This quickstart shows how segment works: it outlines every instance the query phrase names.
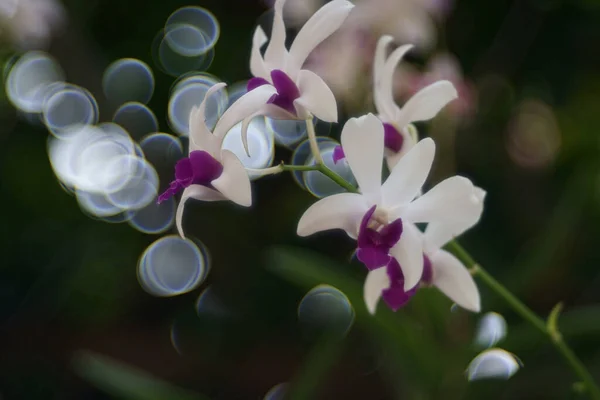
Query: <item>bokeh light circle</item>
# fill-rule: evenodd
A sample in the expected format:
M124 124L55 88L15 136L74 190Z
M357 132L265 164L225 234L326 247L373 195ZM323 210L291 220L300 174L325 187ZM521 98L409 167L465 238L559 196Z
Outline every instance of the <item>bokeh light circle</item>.
M316 197L320 198L331 195L344 192L346 190L340 186L329 178L318 171L306 171L301 174L303 182L302 186ZM337 174L351 184L356 184L355 179L350 169L346 159L340 159L336 164L333 160L333 155L334 149L340 144L329 138L318 138L318 145L321 155L326 166ZM307 144L300 144L294 154L293 159L293 163L297 165L301 163L301 156L308 153L306 161L304 161L303 165L314 165L315 161L310 151L310 147L307 140Z
M213 47L204 53L194 56L187 56L179 53L170 46L167 38L183 36L191 27L183 25L178 25L168 33L162 30L154 37L151 50L153 60L156 66L162 71L172 76L177 77L192 71L202 71L208 69L212 63L215 55Z
M480 347L488 348L494 346L506 336L507 330L507 324L503 316L494 312L487 312L479 321L475 338L475 343Z
M7 97L16 108L27 113L40 113L49 87L57 82L62 82L64 79L64 72L56 60L44 52L36 51L32 51L26 53L15 62L10 69L6 78L6 89Z
M155 200L158 194L159 179L154 167L144 159L135 155L129 155L111 160L111 166L125 166L129 172L126 184L118 190L108 194L109 201L119 207L125 210L137 210L145 207Z
M144 137L139 143L145 157L154 167L162 178L162 173L167 173L168 177L172 177L173 169L177 161L184 157L183 147L179 139L169 134L163 133L154 133Z
M305 330L311 333L317 333L328 332L342 335L346 334L354 322L355 314L352 306L346 295L336 288L328 285L318 285L307 293L301 301L298 307L298 316L299 322Z
M216 82L206 75L194 75L189 76L175 84L171 94L168 106L168 122L172 129L178 134L187 136L189 133L189 117L191 112L194 107L198 107L202 102L207 92ZM223 113L227 105L227 94L225 90L221 89L212 95L206 102L206 107L205 118L208 129L214 128L218 119Z
M269 390L264 396L264 400L284 400L287 394L289 384L285 382L276 385Z
M133 156L135 146L126 133L115 129L109 125L105 125L101 128L96 126L80 125L64 131L64 136L61 138L51 137L48 142L48 153L52 167L59 180L70 188L93 193L105 194L119 190L127 184L137 165L131 162L127 162L125 157Z
M138 140L151 133L154 133L158 131L158 121L152 110L142 103L136 102L128 102L119 107L115 112L113 118L113 122L123 127L131 136L134 140Z
M67 130L71 130L73 126L86 125L93 125L97 123L99 118L99 111L97 101L88 90L78 86L61 82L57 82L47 88L47 92L42 107L43 121L49 131L57 137L61 137Z
M250 123L247 131L248 147L250 156L249 157L244 148L241 136L241 122L233 127L227 134L223 142L223 148L232 151L238 158L246 168L257 169L266 168L272 164L274 157L274 144L273 135L265 127L264 118L255 118ZM250 176L252 179L252 172Z
M133 227L142 233L151 234L157 234L162 233L170 229L173 224L175 219L176 205L175 199L172 197L158 204L157 201L152 201L144 207L135 211L131 211L132 215L128 222Z
M170 235L159 239L152 243L143 253L138 264L138 278L143 288L149 293L156 296L172 296L181 294L191 291L201 284L206 277L207 271L206 257L201 250L193 241L174 235Z
M196 304L196 309L198 316L202 316L221 317L227 316L229 312L227 308L222 301L215 292L214 288L211 286L207 286L198 297Z
M521 361L513 354L498 348L493 348L485 351L481 353L472 360L467 369L467 376L469 380L492 379L507 379L514 375L522 365Z
M215 16L209 11L201 7L187 6L179 9L170 15L165 24L165 38L169 46L180 54L190 57L201 55L205 53L214 47L220 35L220 26ZM187 35L172 35L173 31L176 31L182 27L186 27Z
M266 117L265 119L267 128L273 133L275 140L277 144L286 147L291 148L307 137L306 123L302 120L279 120Z
M311 151L310 144L309 140L303 140L296 148L292 154L290 162L293 165L306 165L306 164L312 156L311 155ZM294 171L292 175L295 181L302 189L306 190L304 179L304 173L300 171ZM331 139L327 137L321 137L317 136L317 142L320 148L322 147L327 148L331 147L336 142Z
M149 102L153 94L155 86L155 82L153 73L149 65L137 59L129 58L123 58L115 61L108 66L104 72L102 81L103 91L108 100L114 105L119 105L129 102L134 102L145 103Z
M109 201L103 193L93 193L77 190L76 195L77 200L80 207L83 211L95 217L109 217L114 216L122 212L122 209L116 206Z

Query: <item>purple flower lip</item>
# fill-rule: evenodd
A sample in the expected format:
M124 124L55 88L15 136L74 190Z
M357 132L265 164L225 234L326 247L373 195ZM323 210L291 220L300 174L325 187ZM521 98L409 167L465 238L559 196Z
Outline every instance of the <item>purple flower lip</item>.
M345 158L345 154L341 145L339 145L335 147L333 151L332 157L334 164L336 164L341 160Z
M409 300L415 295L418 288L418 285L406 291L404 289L404 277L399 264L395 258L392 258L386 267L388 276L390 280L390 287L382 292L382 298L391 310L396 311L408 303Z
M396 153L398 153L402 149L404 138L400 132L390 123L384 123L384 143L385 147Z
M371 270L388 265L394 259L389 254L390 249L399 241L403 230L402 220L400 218L390 223L385 225L378 230L369 227L372 218L377 206L373 206L363 217L359 230L357 241L357 258L364 263L367 269Z
M276 105L294 115L296 115L296 110L293 102L300 97L300 92L297 86L291 78L284 72L278 69L276 69L271 71L271 78L274 86L277 91L268 101L267 103ZM249 80L247 84L247 90L250 91L258 87L266 84L270 84L265 78L255 77Z
M222 174L223 168L222 164L213 157L206 151L198 150L200 151L192 151L189 156L178 161L175 167L175 179L170 184L169 188L158 197L157 201L159 204L171 197L181 190L193 184L197 184L209 187L211 187L211 182L216 179Z

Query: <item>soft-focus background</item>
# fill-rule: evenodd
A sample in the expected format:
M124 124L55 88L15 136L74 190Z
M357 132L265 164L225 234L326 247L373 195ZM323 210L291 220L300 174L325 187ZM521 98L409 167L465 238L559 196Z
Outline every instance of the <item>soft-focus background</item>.
M49 66L60 65L68 82L88 90L97 103L96 122L111 122L119 105L113 101L121 93L128 100L128 77L102 89L107 67L115 60L129 57L143 61L153 71L153 96L140 95L149 107L134 106L143 117L118 120L138 143L148 133L163 132L174 136L154 138L161 166L156 166L161 190L167 186L174 161L181 152L178 138L182 133L169 106L177 94L178 76L195 69L209 72L201 77L232 83L247 81L251 36L257 23L270 28L269 3L255 1L213 0L192 4L176 0L69 0L62 4L49 0L0 0L5 87L0 102L0 194L2 259L0 267L0 399L284 399L553 399L580 398L573 377L548 342L517 317L501 300L481 285L483 314L468 314L432 289L422 289L407 307L394 314L380 305L376 318L368 315L362 301L363 266L351 261L352 243L340 233L324 233L304 240L295 236L297 220L319 192L307 176L308 192L288 175L260 179L254 185L254 207L246 210L229 203L188 203L184 226L195 245L182 256L175 246L162 249L153 242L175 233L167 214L165 222L135 217L136 210L102 217L81 209L81 200L58 182L48 157L48 119L69 116L20 111L14 81L23 85L47 75ZM393 34L397 44L417 44L395 75L398 102L434 79L452 79L462 96L430 123L418 125L421 135L435 137L439 149L430 184L459 172L488 191L483 220L460 240L479 262L543 317L562 300L566 307L559 324L564 335L596 379L600 380L600 88L600 2L593 0L518 0L514 1L438 0L356 0L357 7L343 28L315 51L308 64L329 82L339 99L343 119L372 110L369 84L372 49L380 34ZM467 379L465 371L470 361L486 347L475 342L480 316L491 310L504 316L508 324L507 337L495 345L517 355L525 366L509 379ZM168 16L183 6L203 7L211 12L221 28L217 43L185 57L163 44ZM319 0L290 0L285 12L291 36L319 4ZM9 80L15 57L30 49L43 49L41 66ZM278 141L294 136L287 147L277 147L274 159L289 162L297 145L295 126L269 126ZM173 280L185 281L177 297L152 274L168 274L192 257L195 263ZM195 29L170 35L183 48L193 46ZM152 93L143 64L134 63L134 75ZM317 126L319 133L339 139L340 126ZM205 40L218 37L208 20L200 23ZM57 63L43 67L48 53ZM79 102L63 105L71 112Z

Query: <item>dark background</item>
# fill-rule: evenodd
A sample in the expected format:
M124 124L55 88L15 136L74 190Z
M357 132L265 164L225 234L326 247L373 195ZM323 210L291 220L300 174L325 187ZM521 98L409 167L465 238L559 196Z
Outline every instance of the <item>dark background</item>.
M5 99L0 108L0 244L0 394L2 399L171 399L184 398L235 399L261 399L277 383L290 382L298 398L349 399L553 399L580 398L572 388L574 377L548 342L512 312L503 301L480 284L483 310L501 312L509 322L508 336L499 346L518 355L525 367L509 380L468 382L463 372L478 350L471 345L478 317L463 311L449 312L451 302L432 290L422 290L409 306L395 314L381 308L376 320L365 313L361 295L363 268L347 262L353 246L341 233L325 233L304 240L295 236L296 221L314 198L286 176L262 179L254 185L254 205L250 211L227 204L189 203L185 216L189 234L201 240L211 252L212 270L206 282L194 292L171 298L156 298L143 291L135 276L138 257L158 236L145 235L124 224L111 224L86 217L53 176L46 152L47 131L23 121ZM488 191L483 220L460 240L475 258L536 312L545 317L556 303L563 301L566 308L559 324L564 336L600 382L600 285L598 244L600 236L600 50L600 1L540 0L494 1L459 0L442 28L445 46L459 58L466 76L479 89L477 111L470 122L459 126L454 147L437 151L455 151L456 171L435 170L439 178L458 172ZM68 79L96 93L104 121L113 111L102 100L100 86L102 70L116 58L133 57L152 65L151 42L170 13L189 2L155 0L69 1L69 25L49 49L67 72ZM252 29L267 8L257 1L214 1L196 4L212 11L222 26L210 72L229 83L247 79ZM524 99L544 104L557 121L561 146L549 161L534 167L514 161L507 143L513 119ZM307 333L297 321L297 303L311 287L323 283L331 284L346 293L355 306L356 322L344 340ZM160 130L170 132L164 116L172 78L154 69L157 87L150 105L159 118ZM224 311L198 317L194 305L199 293L210 284ZM527 142L526 156L545 144L543 137ZM290 159L288 150L277 150L276 159ZM166 381L191 393L164 386ZM89 352L110 357L93 359ZM112 362L127 364L125 371Z

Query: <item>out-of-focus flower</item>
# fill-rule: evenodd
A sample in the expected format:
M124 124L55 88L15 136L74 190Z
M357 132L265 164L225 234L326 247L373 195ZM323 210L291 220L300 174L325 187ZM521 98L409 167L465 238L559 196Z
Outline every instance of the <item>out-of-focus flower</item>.
M347 24L355 24L370 32L375 38L384 35L391 35L398 43L414 43L419 50L428 51L435 47L437 31L429 10L431 0L361 0L356 3L355 10L350 14Z
M387 49L394 39L387 35L380 38L377 45L373 69L374 79L374 100L378 115L384 124L386 131L385 141L386 145L386 159L391 169L399 161L401 157L415 145L417 138L410 133L409 125L413 122L428 120L436 116L439 111L458 96L457 92L452 83L446 80L435 81L424 87L409 98L401 109L395 102L392 82L397 66L407 52L411 49L413 45L405 45L396 49L386 58Z
M51 36L65 21L66 15L62 4L55 0L0 0L0 34L7 37L15 46L21 49L40 49L48 46Z
M289 26L300 26L310 18L323 4L324 0L287 0L284 6L283 11L284 19ZM264 3L271 7L275 4L275 0L266 0Z
M258 89L247 95L243 96L230 107L219 120L212 133L206 125L205 119L206 103L210 95L226 85L220 82L209 89L199 107L193 109L190 115L190 129L189 156L179 161L175 168L175 178L171 183L169 188L159 197L158 202L163 201L184 189L176 214L176 223L179 233L183 238L182 218L186 201L190 198L206 201L230 200L247 208L252 202L250 181L246 169L234 153L228 150L222 149L222 143L227 132L246 116L254 112L269 98L275 93L274 87L266 86Z
M350 24L346 23L335 33L317 47L310 55L306 62L305 67L320 76L330 87L338 100L342 100L345 105L357 104L358 108L363 109L366 103L364 93L369 85L364 80L364 76L368 75L372 62L372 57L375 47L375 42L369 33Z
M435 150L434 141L428 138L421 141L396 164L387 180L381 185L381 176L384 153L384 128L380 120L371 113L360 118L351 118L343 128L341 139L347 161L357 181L360 193L342 193L323 198L311 206L300 219L297 231L300 236L307 236L320 231L332 229L343 229L350 237L359 239L359 257L369 270L381 268L385 262L395 259L401 268L402 280L402 289L407 292L417 285L423 273L423 241L421 233L414 224L423 222L434 224L468 218L466 209L471 209L469 203L473 201L473 185L468 179L456 176L444 181L422 196L416 199L431 169Z
M463 76L462 69L456 57L449 53L437 53L428 62L423 72L418 71L406 65L401 65L393 82L394 92L401 98L406 98L413 95L425 87L439 80L446 80L452 83L458 92L458 99L452 102L448 107L448 111L458 117L463 118L467 117L473 114L477 105L476 91L474 85Z
M380 119L384 124L386 156L386 160L390 169L415 145L418 139L414 128L408 126L413 122L428 120L434 118L442 108L457 97L457 92L450 81L436 81L426 86L410 97L402 109L395 103L392 83L395 70L405 54L411 49L413 45L405 45L396 49L386 58L386 51L393 38L387 35L380 38L377 45L373 69L374 77L374 102Z
M309 119L312 115L327 122L337 122L337 105L333 94L323 79L313 72L302 68L310 52L320 43L336 31L346 18L354 6L346 0L334 0L322 7L310 18L299 32L289 50L286 49L285 42L286 35L282 12L286 0L277 0L274 7L274 20L270 39L263 58L260 49L267 39L261 27L257 27L253 39L250 68L254 77L248 81L248 92L263 86L272 86L277 92L253 115L248 117L244 122L245 127L255 115L264 115L278 119ZM246 130L243 126L244 146L247 150Z

